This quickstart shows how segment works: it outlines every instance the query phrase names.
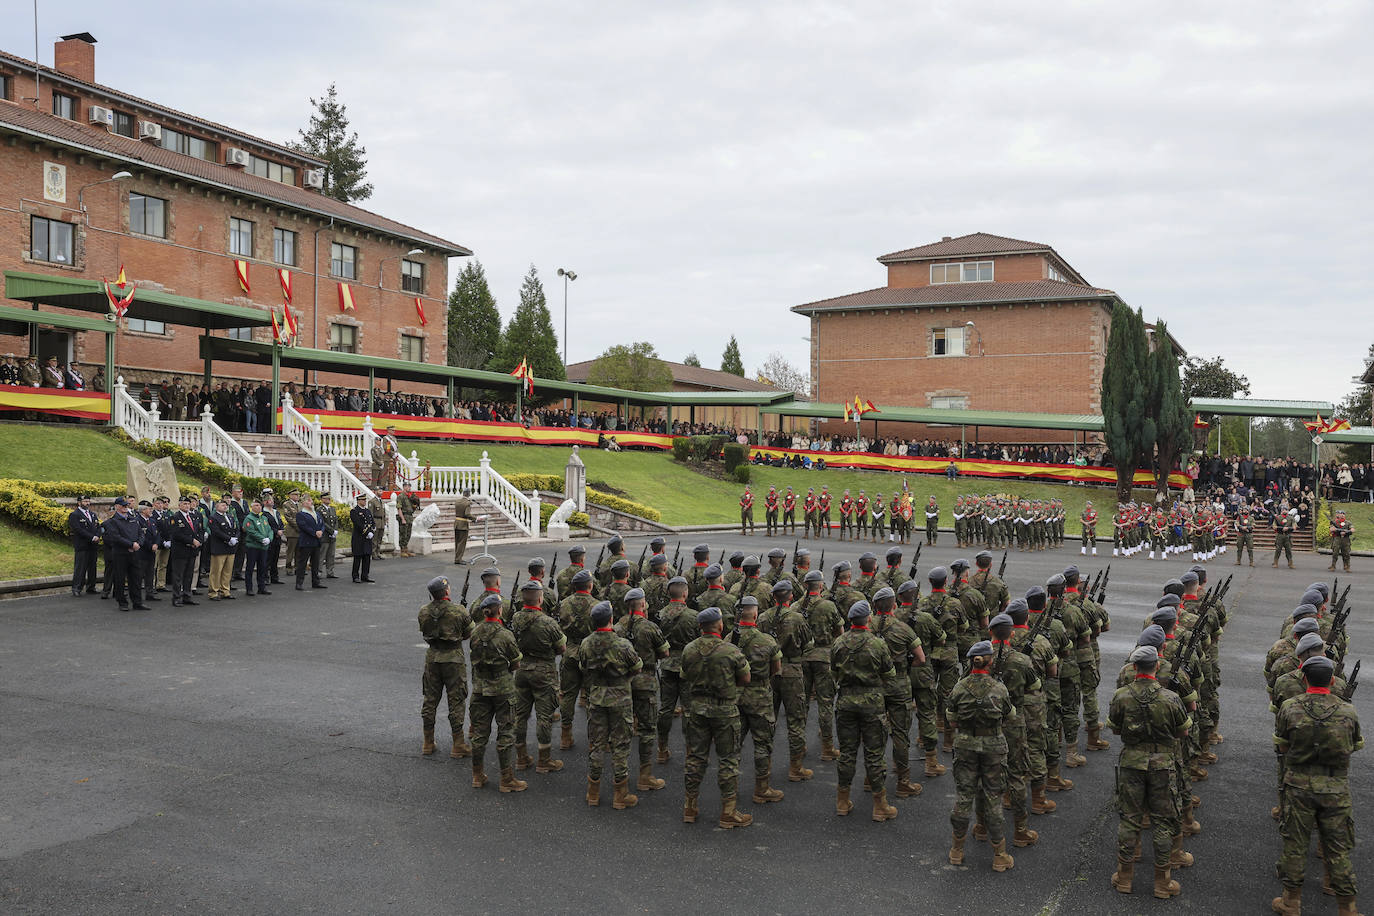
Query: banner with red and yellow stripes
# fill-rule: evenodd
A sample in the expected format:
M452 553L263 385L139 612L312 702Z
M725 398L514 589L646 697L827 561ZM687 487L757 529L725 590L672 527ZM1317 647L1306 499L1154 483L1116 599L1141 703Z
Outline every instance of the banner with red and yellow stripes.
M108 421L111 415L110 397L107 393L58 389L0 385L0 412L11 411L36 412L49 415Z
M549 445L579 445L597 448L599 435L607 439L613 438L623 447L671 449L672 436L668 435L620 430L604 431L577 428L536 426L526 427L519 423L478 421L433 417L425 417L357 412L301 410L301 414L312 420L318 417L323 429L362 430L365 417L371 416L374 430L380 434L389 426L393 426L398 437L418 437ZM276 421L280 430L281 415L279 410Z

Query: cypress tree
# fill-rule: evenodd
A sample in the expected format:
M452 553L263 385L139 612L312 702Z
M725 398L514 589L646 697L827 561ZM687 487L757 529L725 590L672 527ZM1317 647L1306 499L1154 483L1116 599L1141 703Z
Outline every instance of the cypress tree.
M1156 320L1154 337L1154 349L1150 358L1150 400L1154 415L1155 433L1155 455L1157 460L1156 487L1157 493L1167 497L1169 472L1186 444L1191 441L1193 416L1183 392L1178 357L1163 321Z
M1111 327L1102 379L1101 398L1106 442L1112 456L1117 475L1117 496L1119 503L1130 500L1134 473L1147 449L1153 446L1155 425L1148 411L1148 347L1141 315L1119 301L1114 305Z

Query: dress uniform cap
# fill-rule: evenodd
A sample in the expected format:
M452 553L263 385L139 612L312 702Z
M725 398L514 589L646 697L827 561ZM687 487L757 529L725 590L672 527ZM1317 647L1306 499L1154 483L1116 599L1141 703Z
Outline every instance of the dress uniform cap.
M574 587L586 586L590 584L592 580L592 575L590 571L583 569L572 575L571 582Z
M854 603L848 610L847 615L849 620L857 620L869 618L872 609L867 601L861 600Z
M1137 640L1137 645L1151 645L1157 649L1163 646L1167 639L1166 633L1162 627L1156 624L1151 624L1142 631Z
M1137 647L1129 654L1129 661L1133 664L1147 663L1148 664L1158 662L1159 656L1156 646L1150 645L1142 645Z
M147 507L150 508L152 507L152 502L148 500L144 499L138 501L138 507L141 508Z
M972 658L976 656L989 656L993 654L993 648L991 642L987 640L982 640L972 646L966 653L966 658Z
M627 591L623 597L623 600L628 601L636 601L645 599L645 593L642 588L635 587Z
M445 577L439 576L430 580L427 585L427 589L431 596L436 599L442 597L449 587L449 580Z
M805 584L820 583L824 581L824 574L819 570L809 570L802 579Z
M996 615L989 623L989 627L1008 626L1013 626L1014 622L1009 614L1004 612Z
M603 601L595 605L590 612L590 616L593 626L600 628L605 626L610 623L613 617L613 609L610 603Z
M895 560L893 559L900 561L903 555L903 551L898 547L890 547L885 553L885 558L890 564Z
M723 571L719 565L715 564L710 564L704 571L705 578L710 579L714 579L719 578L723 575Z
M1162 607L1156 609L1152 614L1150 618L1152 622L1163 626L1177 621L1177 613L1172 607Z
M1295 637L1300 638L1305 635L1319 633L1320 627L1318 621L1313 617L1308 617L1297 621L1294 625L1291 632Z
M1298 620L1310 616L1316 617L1317 611L1316 606L1309 603L1302 603L1294 609L1291 615L1294 620Z
M1320 592L1314 589L1310 589L1302 595L1301 603L1314 605L1314 607L1324 603L1325 600Z
M704 626L721 620L722 616L720 610L714 607L710 607L699 612L697 616L697 621L699 626Z
M1324 648L1324 643L1319 633L1306 633L1301 636L1296 645L1296 653L1303 654L1315 650L1320 650Z
M891 587L885 586L876 591L872 597L873 602L874 601L889 599L895 599L895 593Z
M1305 660L1300 667L1304 674L1315 671L1324 671L1328 676L1334 674L1334 664L1332 660L1323 655L1318 655Z

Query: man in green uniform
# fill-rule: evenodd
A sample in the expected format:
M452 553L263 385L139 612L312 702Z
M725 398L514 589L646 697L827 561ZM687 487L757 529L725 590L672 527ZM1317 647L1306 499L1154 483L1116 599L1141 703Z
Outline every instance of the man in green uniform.
M1280 829L1284 847L1278 866L1284 894L1272 902L1273 910L1285 916L1299 916L1302 890L1312 831L1316 831L1341 916L1357 916L1356 902L1357 886L1349 855L1354 845L1353 809L1348 773L1350 755L1364 747L1355 707L1330 689L1335 670L1334 663L1323 655L1305 660L1301 670L1307 686L1304 694L1288 699L1280 710L1275 735L1276 748L1285 756L1285 797Z
M1085 748L1089 751L1099 751L1109 749L1109 743L1101 737L1100 711L1097 694L1097 689L1101 681L1097 643L1100 633L1110 629L1110 621L1105 609L1090 598L1080 590L1081 574L1076 565L1070 565L1064 570L1066 602L1075 606L1089 629L1089 644L1081 647L1075 653L1079 666L1082 719L1086 732Z
M1249 566L1254 567L1254 524L1248 505L1243 506L1238 516L1233 523L1235 538L1236 560L1235 566L1241 565L1242 559L1242 553L1248 552Z
M403 556L412 556L408 549L408 545L411 535L415 516L419 513L421 505L418 496L413 492L410 482L405 482L401 493L396 495L396 504L399 535L398 551Z
M804 689L803 659L813 644L812 635L804 617L791 607L792 593L790 583L780 582L773 587L771 608L759 617L759 627L778 642L783 660L781 671L773 680L775 710L785 708L790 761L788 779L795 782L812 778L813 771L803 766L806 751L805 726L809 710Z
M625 555L623 539L619 535L615 535L608 540L606 546L607 555L599 561L595 574L597 584L603 588L611 582L613 565L619 561L624 561L626 572L628 577L629 562Z
M684 822L693 824L697 817L699 791L714 744L718 761L718 781L722 805L718 826L724 829L750 826L753 816L736 811L741 728L739 704L740 688L751 684L750 666L745 656L737 647L721 638L721 615L717 608L707 608L695 615L695 624L702 634L683 649L681 660L682 675L687 697L684 731L686 742Z
M722 612L723 633L728 634L733 633L736 623L736 608L739 600L724 589L720 565L710 564L704 572L705 590L697 596L696 605L699 610L714 606Z
M925 510L925 518L926 544L933 546L938 542L939 510L935 497L932 495L928 500Z
M725 571L722 581L723 587L728 591L734 592L734 587L744 576L742 565L746 558L744 551L736 550L730 554L728 560L730 568Z
M872 632L887 644L893 665L892 675L883 678L883 692L886 716L891 732L893 760L896 777L896 798L914 797L921 794L924 787L911 781L910 750L912 715L912 684L909 672L913 665L924 665L926 660L921 641L907 623L893 616L897 598L893 589L884 586L875 592L871 604L873 613Z
M1164 900L1181 893L1179 883L1171 879L1172 853L1176 843L1181 844L1179 821L1176 749L1192 723L1179 695L1161 685L1155 677L1161 660L1153 645L1138 646L1129 657L1136 670L1133 682L1116 690L1109 706L1109 727L1123 739L1118 761L1116 803L1120 818L1117 841L1117 870L1112 879L1112 886L1121 893L1131 894L1136 847L1147 815L1153 832L1154 896Z
M569 580L572 592L560 604L559 621L567 642L560 673L560 720L561 726L560 749L567 750L574 746L573 721L578 698L584 689L584 678L579 658L580 644L592 631L590 612L596 601L591 592L593 585L593 574L584 568L577 571Z
M1296 526L1296 509L1291 514L1282 512L1278 514L1274 521L1275 539L1275 546L1272 566L1277 568L1279 559L1281 553L1285 553L1289 569L1294 568L1292 553L1292 534Z
M969 583L982 594L987 613L994 615L1005 610L1009 601L1009 592L1004 581L991 570L993 554L985 549L974 556L977 569Z
M565 650L566 638L557 621L545 611L543 604L543 588L537 580L529 580L521 588L522 607L512 616L511 629L523 659L514 679L516 694L515 720L517 767L526 770L531 764L526 739L528 720L532 709L536 718L536 737L538 748L537 774L545 774L560 771L564 762L551 758L553 715L558 712L557 659Z
M751 680L740 692L741 745L745 731L752 736L754 760L755 786L751 800L756 804L781 801L785 793L771 787L771 761L776 724L776 717L771 682L781 671L782 657L777 641L757 628L758 602L751 595L741 601L737 609L737 628L733 640L748 661Z
M1049 644L1054 656L1055 675L1045 680L1046 724L1044 747L1047 774L1046 790L1055 792L1072 790L1073 780L1060 776L1062 700L1060 675L1064 665L1072 662L1073 654L1062 620L1057 619L1048 606L1048 593L1044 587L1032 586L1025 594L1030 620L1035 621L1040 614L1051 614L1050 619L1039 626L1039 631ZM1031 628L1037 628L1033 622Z
M1012 708L1011 713L1003 720L1003 732L1007 742L1006 791L1002 804L1013 812L1014 824L1013 845L1020 848L1034 845L1038 840L1038 832L1028 828L1027 790L1031 773L1027 734L1025 705L1029 692L1040 685L1031 658L1014 647L1011 641L1014 620L1007 613L999 613L989 623L994 659L989 672L1007 688ZM987 817L999 819L998 811L985 812Z
M1066 579L1062 574L1056 574L1048 580L1046 586L1049 596L1049 611L1062 623L1066 644L1060 648L1059 672L1060 676L1060 720L1065 749L1063 760L1066 766L1074 768L1086 765L1088 759L1078 752L1081 699L1081 669L1079 659L1085 650L1091 650L1091 631L1086 619L1079 607L1065 600Z
M423 755L432 755L436 749L434 734L438 705L446 692L452 739L451 758L470 757L471 749L463 738L467 693L466 663L462 643L473 634L473 625L465 608L450 601L449 581L443 577L435 577L427 586L431 601L420 609L418 621L420 630L428 646L422 678L422 703Z
M848 610L849 629L831 645L831 663L837 682L836 725L840 755L837 764L838 783L836 813L844 817L854 809L849 795L857 764L859 745L863 744L866 774L874 796L872 818L879 822L894 819L898 813L896 808L887 804L885 786L885 749L887 734L884 719L884 680L895 675L890 650L882 638L869 631L870 605L865 601L857 601Z
M953 838L948 857L951 865L963 865L965 841L974 807L986 814L986 832L994 850L993 871L1002 872L1014 867L1014 859L1008 854L1000 805L1004 789L1003 776L1007 761L1007 744L1002 728L1013 710L1008 690L989 671L995 653L990 642L982 641L972 646L966 655L971 672L953 687L945 715L955 731L954 778L958 797L950 816Z
M664 788L665 780L653 776L653 768L659 709L658 662L669 655L669 647L658 626L647 618L647 605L642 589L632 588L626 594L624 600L627 612L615 627L616 633L634 646L642 664L641 670L631 678L632 703L635 733L638 739L639 766L636 790L651 791Z
M931 593L922 599L917 609L928 614L943 628L945 635L944 644L935 647L929 656L933 664L937 685L937 726L944 734L943 748L948 754L954 750L954 735L946 716L948 698L958 680L958 644L967 625L962 605L958 598L947 593L945 587L950 573L944 566L936 566L927 574L931 585Z
M568 565L558 572L555 580L557 588L557 597L564 598L573 593L572 579L578 572L585 570L585 564L586 548L581 545L574 545L568 549L569 561Z
M1294 631L1308 623L1311 629L1298 637L1294 653L1283 660L1283 672L1278 675L1270 692L1271 700L1270 710L1275 714L1277 727L1279 713L1287 700L1305 693L1306 684L1302 676L1301 666L1308 658L1325 654L1326 645L1315 630L1316 622L1309 619L1298 623ZM1271 810L1271 816L1276 820L1281 819L1284 788L1284 754L1277 754L1278 774L1277 784L1280 803ZM1335 674L1330 685L1332 693L1348 699L1348 685L1344 678ZM1329 889L1329 872L1323 890Z
M938 761L939 729L937 725L938 689L933 654L947 645L945 631L930 613L915 608L914 604L919 595L918 582L908 579L897 587L898 614L911 628L921 642L922 650L926 657L924 663L912 667L909 672L919 740L925 760L924 775L928 778L939 777L947 771Z
M1045 686L1051 678L1057 681L1057 657L1049 640L1039 633L1032 636L1028 625L1029 608L1025 599L1019 598L1009 602L1006 613L1012 620L1011 646L1029 659L1036 680L1026 689L1020 708L1024 721L1031 812L1039 816L1057 810L1057 803L1046 798L1047 769L1046 750L1047 708Z
M602 597L612 605L617 620L624 615L623 597L630 589L629 577L631 573L631 565L629 561L622 557L615 560L611 565L609 571L609 578L601 590Z
M957 559L948 566L952 577L949 583L949 592L959 599L962 606L965 623L959 643L959 650L961 657L979 636L987 632L989 615L981 592L969 586L968 581L969 561L965 559Z
M658 742L657 763L666 764L670 758L668 743L676 710L681 702L684 706L688 695L685 691L682 679L682 653L686 646L700 635L697 625L696 616L682 601L668 604L658 622L670 649L669 655L660 666L660 691L659 714L657 726Z
M746 485L744 492L739 500L741 527L741 535L747 535L754 530L753 508L754 502L754 497L748 485Z
M1329 527L1329 533L1331 545L1331 563L1327 569L1334 570L1337 558L1341 559L1343 566L1343 571L1350 573L1351 541L1355 530L1347 519L1345 510L1337 510Z
M843 560L832 566L832 585L828 597L836 604L837 608L842 615L847 614L847 610L855 602L864 598L863 593L850 583L851 565L847 560Z
M843 618L834 602L822 595L824 575L818 570L811 570L805 573L802 584L805 590L797 611L805 621L812 637L812 646L802 656L803 688L808 716L811 702L815 701L818 711L818 727L821 744L821 761L837 760L838 754L833 739L834 703L836 688L830 664L830 646L843 630Z
M515 638L502 622L502 598L488 593L479 602L476 609L484 618L475 628L469 640L469 649L473 671L473 684L470 716L473 726L472 751L474 788L482 788L487 782L484 767L484 754L494 724L497 732L497 752L501 775L499 789L504 793L524 791L528 784L514 778L513 767L515 685L513 674L520 666L521 656Z
M684 576L688 582L688 604L694 606L699 595L707 589L708 584L704 573L710 565L710 546L706 544L699 544L692 549L693 563L691 567L684 571Z
M628 765L633 709L631 678L641 670L642 662L633 645L627 640L616 635L612 626L613 611L609 602L602 601L593 607L590 614L593 631L579 646L579 660L587 686L588 781L586 801L589 806L599 806L604 754L611 753L614 791L612 809L621 810L637 805L637 796L630 794L628 784Z
M886 567L878 576L882 584L896 591L903 582L907 581L909 577L902 566L903 558L903 552L900 547L895 545L887 549L884 556Z

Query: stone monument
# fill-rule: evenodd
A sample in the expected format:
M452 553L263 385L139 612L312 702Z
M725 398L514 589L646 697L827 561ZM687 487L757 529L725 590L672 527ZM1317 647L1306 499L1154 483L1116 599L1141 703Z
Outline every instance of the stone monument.
M439 507L433 503L429 503L414 517L409 547L412 553L424 556L430 556L433 552L433 537L431 531L432 527L438 522L440 515Z
M173 506L177 505L180 495L174 466L171 457L159 458L150 463L128 455L126 464L127 494L133 495L136 500L146 500L150 501L159 496L167 498Z
M580 446L574 444L571 455L565 468L564 496L573 501L576 511L586 512L586 471L585 466L579 455Z
M546 535L549 539L562 541L570 539L570 527L567 520L576 509L574 501L570 498L566 498L552 514L546 527Z

